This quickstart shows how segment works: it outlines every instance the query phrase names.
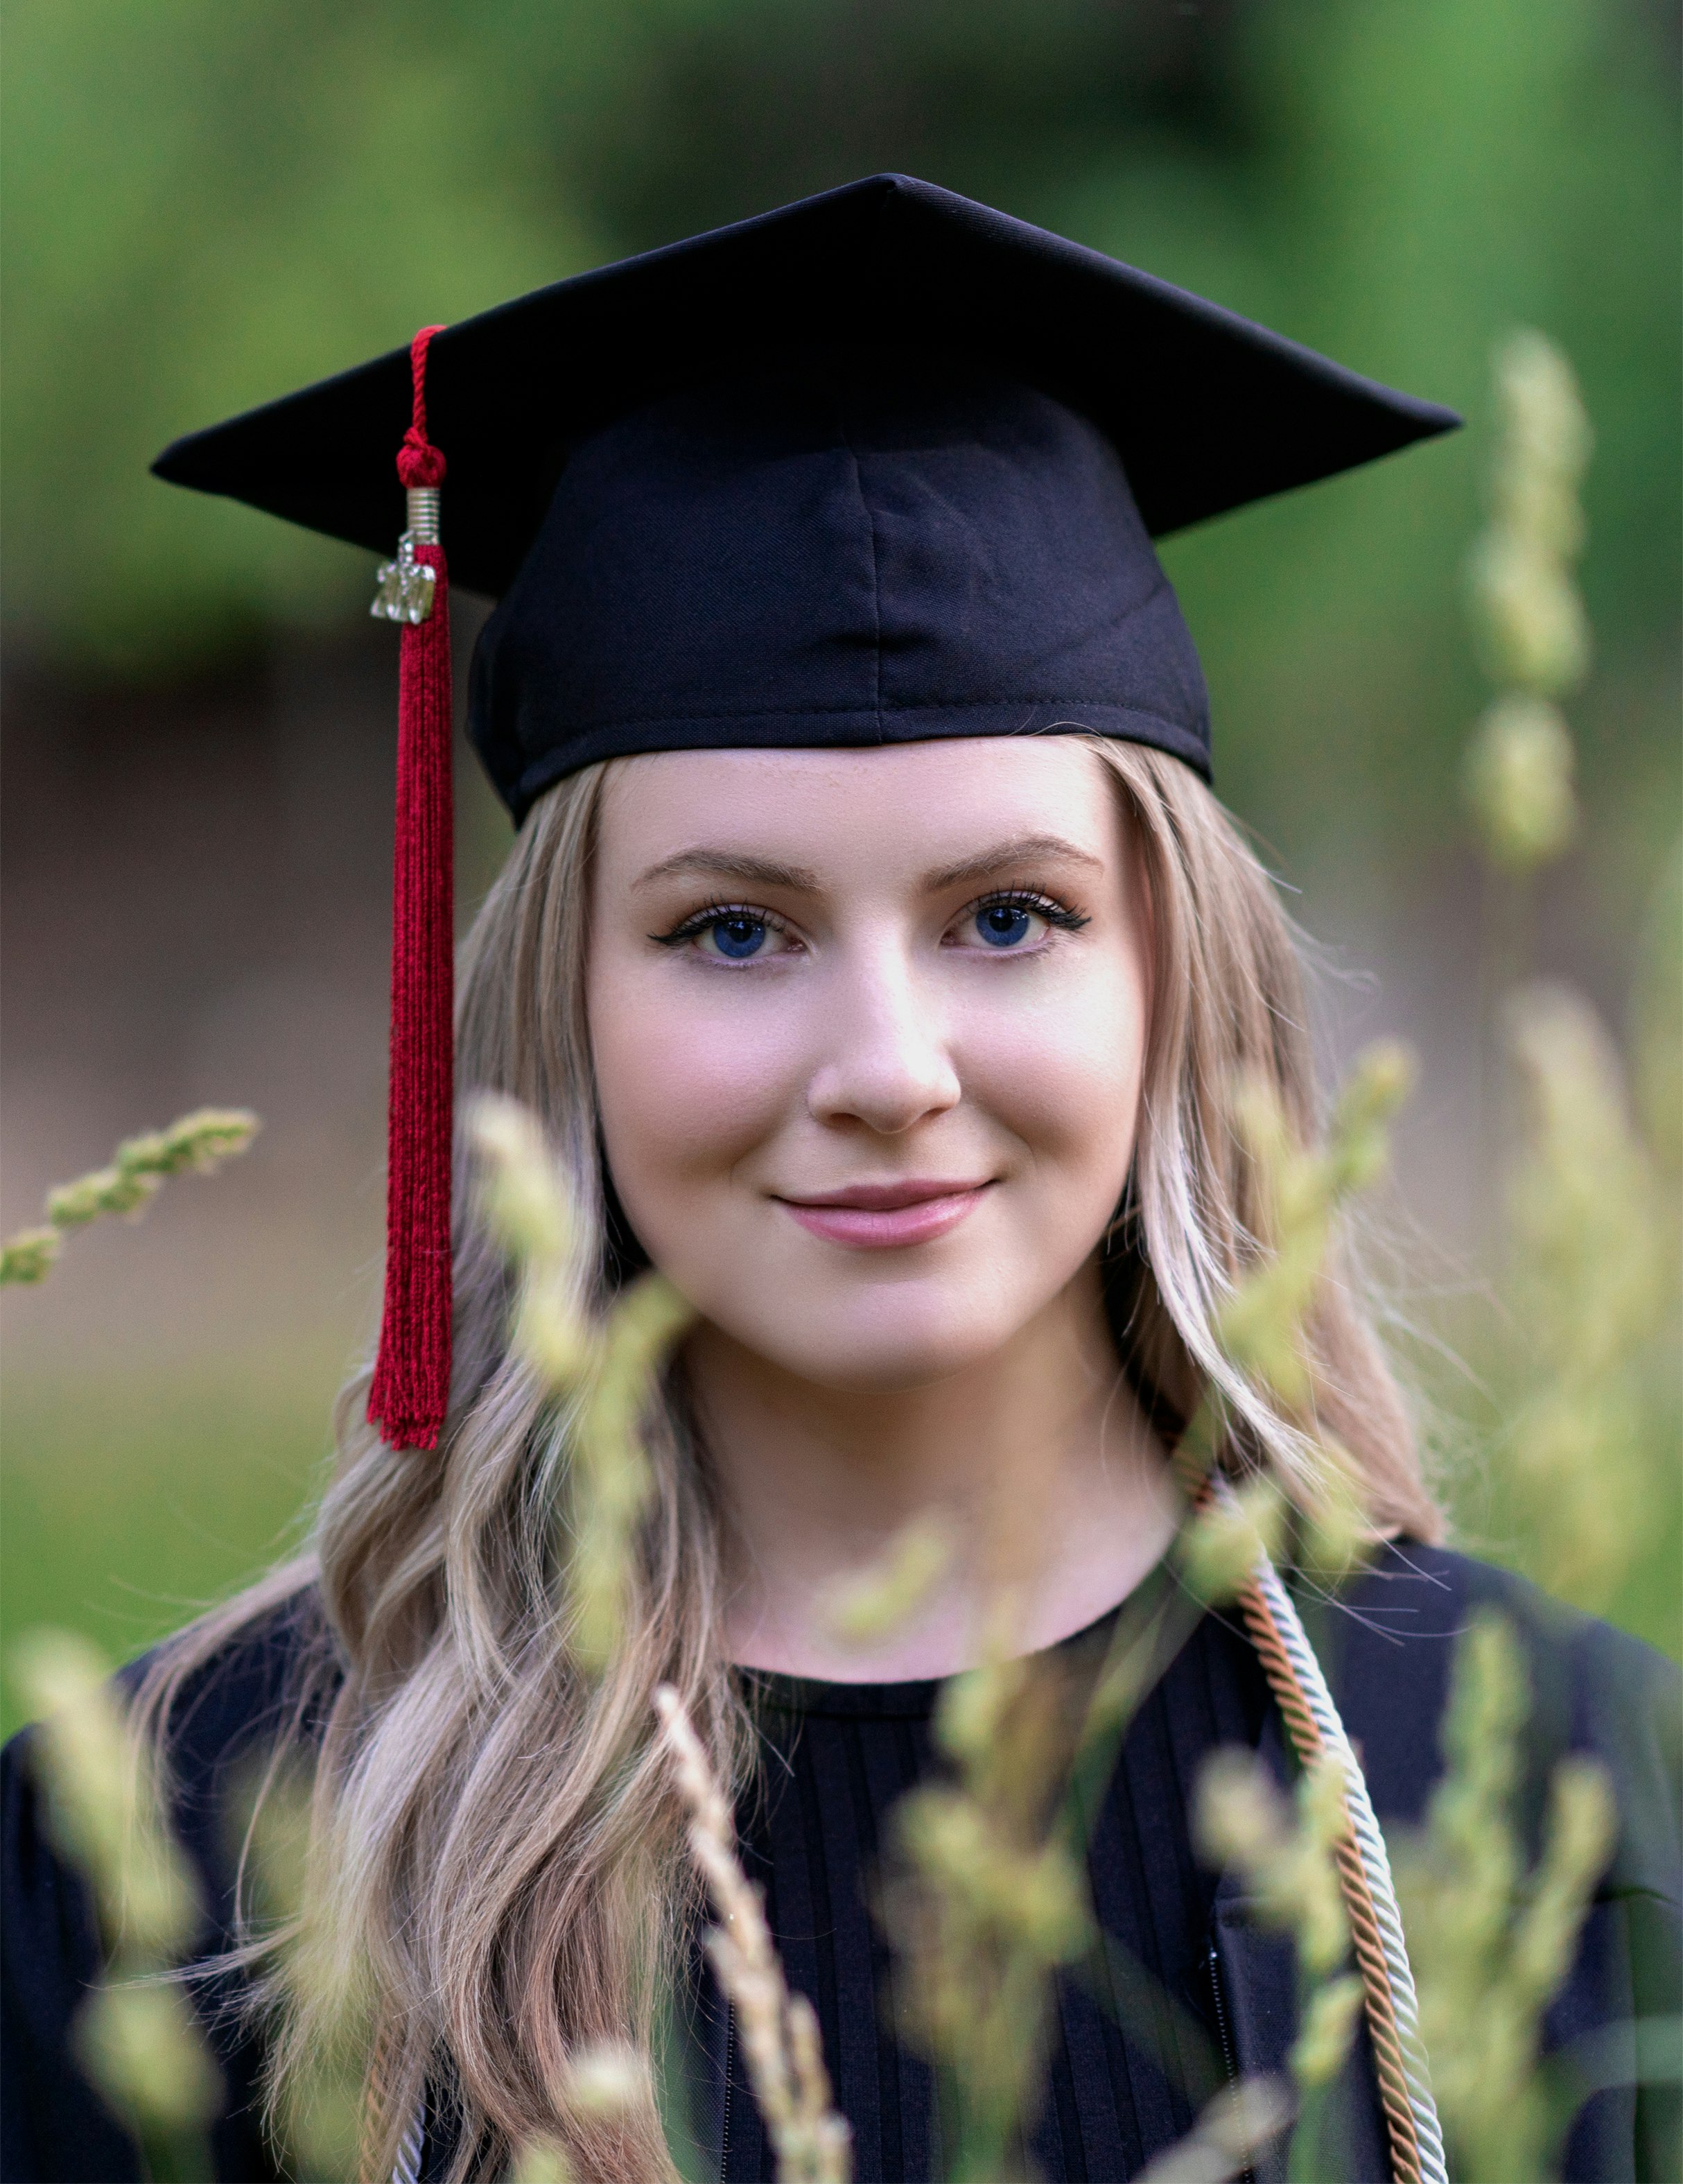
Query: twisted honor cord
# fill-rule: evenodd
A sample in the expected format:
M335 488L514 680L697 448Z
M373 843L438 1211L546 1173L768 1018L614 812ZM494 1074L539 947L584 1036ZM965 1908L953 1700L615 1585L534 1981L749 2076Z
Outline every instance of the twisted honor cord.
M1240 1608L1300 1762L1306 1769L1330 1752L1341 1768L1349 1829L1333 1848L1350 1925L1397 2184L1448 2184L1445 2151L1419 2025L1418 2002L1388 1856L1363 1773L1295 1603L1264 1552L1239 1596ZM1224 1499L1232 1494L1225 1481L1216 1479L1208 1490Z

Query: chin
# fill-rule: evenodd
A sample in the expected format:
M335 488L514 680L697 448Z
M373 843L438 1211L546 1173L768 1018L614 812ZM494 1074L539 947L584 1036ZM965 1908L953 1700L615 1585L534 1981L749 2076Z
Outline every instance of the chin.
M928 1306L848 1313L847 1310L782 1311L764 1326L736 1329L738 1339L783 1370L819 1386L856 1393L897 1393L933 1384L977 1363L1003 1347L1019 1329L1016 1319L1003 1324L993 1315L977 1315L932 1301Z

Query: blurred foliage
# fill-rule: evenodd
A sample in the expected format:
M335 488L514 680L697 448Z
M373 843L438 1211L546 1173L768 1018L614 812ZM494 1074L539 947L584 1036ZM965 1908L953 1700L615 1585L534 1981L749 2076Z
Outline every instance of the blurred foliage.
M1676 1195L1630 1122L1619 1058L1591 1010L1568 989L1535 984L1520 989L1508 1002L1512 1041L1525 1102L1525 1136L1508 1187L1511 1262L1508 1287L1520 1346L1508 1372L1512 1410L1499 1449L1504 1475L1523 1514L1528 1568L1551 1592L1587 1607L1598 1607L1641 1549L1645 1513L1662 1507L1676 1467L1672 1406L1656 1400L1665 1364L1677 1357Z
M1482 1134L1505 1168L1504 1269L1495 1324L1463 1315L1484 1351L1499 1414L1481 1429L1502 1495L1505 1551L1553 1595L1594 1610L1615 1596L1679 1503L1677 1346L1683 1205L1675 1106L1683 1067L1677 908L1670 880L1664 881L1630 1007L1632 1071L1588 998L1565 983L1523 977L1536 944L1529 878L1568 848L1575 827L1572 731L1552 701L1580 685L1592 650L1591 630L1572 570L1585 532L1580 491L1593 436L1568 358L1541 334L1522 331L1497 348L1493 376L1503 424L1491 465L1493 514L1469 562L1471 617L1499 693L1469 744L1466 780L1487 868L1483 938L1486 986L1506 1042L1488 1065Z
M119 1145L108 1165L48 1191L46 1203L47 1225L17 1233L0 1245L0 1284L40 1283L57 1262L64 1234L108 1214L138 1219L167 1178L182 1173L211 1173L225 1159L244 1151L262 1124L251 1112L204 1109L181 1117L166 1130L145 1132Z
M343 1359L291 1357L266 1368L247 1358L224 1376L107 1375L85 1368L73 1386L16 1358L8 1363L4 1466L0 1468L0 1651L26 1628L44 1624L73 1625L119 1658L133 1656L297 1547L302 1505L329 1444L329 1411ZM23 1719L14 1686L0 1685L0 1733L8 1734Z
M627 0L608 10L569 0L304 0L282 11L248 0L10 0L3 102L7 527L12 627L36 653L98 672L159 674L282 626L361 610L365 558L234 508L164 491L143 473L165 440L534 285L886 165L901 167L1002 205L1256 315L1364 370L1464 407L1475 433L1217 525L1169 549L1214 684L1224 792L1286 849L1314 838L1336 810L1353 854L1380 824L1428 831L1443 807L1474 679L1447 577L1475 522L1486 359L1495 335L1516 322L1547 324L1576 360L1601 438L1590 496L1590 593L1610 713L1590 757L1631 787L1672 762L1663 679L1677 619L1676 107L1662 13L1641 0L1305 0L1290 8L1210 0Z
M554 1517L565 1584L568 1650L586 1674L605 1670L619 1644L632 1581L632 1547L655 1490L654 1475L638 1428L668 1352L695 1315L665 1277L651 1270L628 1284L599 1325L592 1325L583 1306L588 1277L577 1246L580 1231L536 1117L510 1097L485 1093L467 1111L467 1130L480 1162L486 1225L516 1273L517 1296L509 1343L565 1434L564 1486Z
M1578 1754L1560 1761L1552 1772L1543 1847L1533 1871L1514 1817L1530 1693L1519 1641L1502 1618L1486 1610L1473 1620L1458 1644L1442 1735L1447 1770L1431 1794L1425 1828L1401 1846L1397 1869L1439 2109L1464 2184L1503 2184L1506 2179L1554 2173L1549 2137L1564 2132L1573 2106L1549 2098L1548 2079L1536 2069L1541 2014L1569 1970L1584 1919L1618 1833L1612 1786L1600 1762Z
M280 11L253 0L7 0L0 164L7 404L0 425L9 638L31 660L67 677L166 681L364 610L368 557L148 481L145 465L168 439L539 283L885 166L903 168L1041 222L1257 316L1362 370L1464 409L1469 434L1208 527L1166 549L1213 683L1222 791L1288 862L1310 853L1361 871L1441 857L1480 665L1461 629L1455 572L1488 504L1491 540L1519 535L1502 472L1487 497L1491 347L1514 325L1547 325L1572 359L1596 434L1581 579L1597 666L1573 718L1593 885L1630 927L1675 827L1679 434L1675 31L1650 0L299 0ZM1534 993L1518 1018L1533 1126L1514 1184L1512 1317L1529 1341L1519 1368L1490 1341L1501 1485L1470 1531L1676 1652L1676 1466L1675 1285L1657 1272L1680 1167L1676 873L1650 928L1628 1112L1614 1048L1579 1005ZM292 1364L280 1381L247 1371L196 1397L82 1380L75 1392L13 1377L4 1528L7 1624L81 1621L129 1652L280 1551L325 1434L326 1380ZM1423 1852L1447 1908L1438 1957L1445 2016L1485 2026L1461 2130L1479 2173L1497 2173L1532 2032L1528 2008L1491 2012L1484 1958L1455 1945L1498 1929L1535 1997L1547 1989L1599 1825L1586 1802L1549 1890L1515 1915L1521 1871L1501 1829L1501 1662L1457 1701L1464 1748ZM985 1971L1033 1985L1078 1943L1082 1913L1028 1813L976 1779L970 1802L914 1808L925 1864L951 1867ZM1557 673L1513 671L1469 783L1521 865L1564 847L1573 825L1571 745L1547 700L1577 682L1577 654ZM1016 1693L1007 1667L956 1685L943 1735L974 1774L997 1740L973 1733ZM1343 2016L1298 2063L1307 2081L1342 2051L1350 1996ZM1562 1481L1605 1496L1614 1556ZM1652 1518L1641 1535L1607 1485L1616 1479ZM1547 408L1549 358L1517 354ZM1583 542L1575 527L1555 540L1562 576ZM1485 556L1487 604L1514 571ZM962 1830L978 1813L1009 1825L985 1838ZM1252 1847L1290 1847L1272 1822Z
M71 2020L71 2039L86 2075L114 2112L131 2126L145 2153L145 2174L164 2184L195 2184L213 2174L204 2131L225 2099L220 2075L181 1987L157 1983L157 1975L177 1964L203 1920L197 1883L158 1800L155 1767L125 1720L107 1657L80 1635L49 1628L33 1630L11 1651L8 1663L27 1713L39 1721L31 1752L56 1849L87 1881L105 1958L105 1970Z

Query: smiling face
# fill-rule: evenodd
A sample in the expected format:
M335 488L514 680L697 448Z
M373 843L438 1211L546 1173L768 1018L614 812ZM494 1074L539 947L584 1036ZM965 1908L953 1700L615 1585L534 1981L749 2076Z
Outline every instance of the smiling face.
M1121 1197L1132 1153L1147 1027L1147 916L1114 778L1077 738L918 743L870 750L676 751L622 761L605 782L593 881L588 1011L605 1146L621 1204L650 1256L720 1334L799 1379L832 1388L894 1390L933 1383L1002 1349L1081 1278Z

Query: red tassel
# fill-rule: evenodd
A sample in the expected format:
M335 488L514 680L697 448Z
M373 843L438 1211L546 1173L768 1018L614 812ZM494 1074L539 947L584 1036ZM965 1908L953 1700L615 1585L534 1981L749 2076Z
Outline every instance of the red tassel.
M425 437L425 375L427 347L437 327L419 332L412 347L414 415L397 460L399 479L411 491L409 532L383 581L374 612L402 621L397 770L388 1124L387 1237L383 1319L367 1415L392 1448L435 1448L449 1404L452 1306L451 1175L453 1120L453 810L452 783L452 678L447 565L436 537L436 499L414 492L442 484L446 460ZM424 569L432 571L430 604L422 620L410 618L425 599Z

